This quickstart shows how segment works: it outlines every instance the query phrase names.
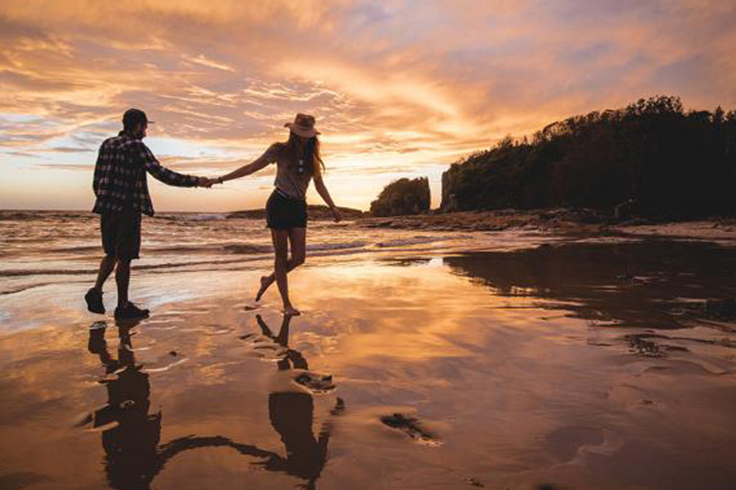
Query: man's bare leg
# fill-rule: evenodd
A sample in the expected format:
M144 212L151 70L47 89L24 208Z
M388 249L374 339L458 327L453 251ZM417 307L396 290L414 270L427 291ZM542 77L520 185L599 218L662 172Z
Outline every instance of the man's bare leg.
M97 279L94 288L97 292L102 293L102 289L104 284L114 269L116 264L116 258L108 256L105 256L100 263Z
M129 301L128 297L128 293L130 278L130 260L118 260L116 271L116 280L118 296L118 307L123 308L127 306Z
M94 286L85 294L84 298L87 304L88 311L99 314L104 314L105 310L104 303L102 298L103 294L102 290L105 282L115 267L116 263L115 257L105 256L101 261L99 266L98 275Z

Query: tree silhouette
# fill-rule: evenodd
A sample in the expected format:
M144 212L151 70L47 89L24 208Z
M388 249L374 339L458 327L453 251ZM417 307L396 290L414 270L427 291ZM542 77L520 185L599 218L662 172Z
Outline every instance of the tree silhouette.
M733 215L736 211L736 111L725 112L720 106L713 111L684 111L681 99L671 96L658 96L632 103L625 108L576 116L551 124L534 134L533 139L514 140L508 136L491 149L473 154L452 166L442 176L442 210L482 210L508 208L527 209L557 207L585 207L611 213L618 203L634 202L637 214L653 218L695 218L713 215Z

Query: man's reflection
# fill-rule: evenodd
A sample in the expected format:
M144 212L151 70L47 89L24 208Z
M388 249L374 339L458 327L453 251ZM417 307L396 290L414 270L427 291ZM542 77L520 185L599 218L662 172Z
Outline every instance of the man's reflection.
M101 381L106 385L108 397L107 405L95 411L93 415L93 426L102 430L102 442L106 457L105 467L109 483L113 488L128 489L148 489L152 478L158 470L157 449L160 440L161 426L161 411L149 415L150 401L150 386L148 374L141 371L141 366L136 364L131 339L131 330L137 323L118 323L119 344L116 360L110 355L105 337L107 324L99 321L90 328L88 347L89 352L98 355L107 375Z
M89 330L88 351L98 356L105 371L104 383L108 394L107 404L90 415L92 425L102 432L102 441L106 456L105 469L110 486L117 489L134 490L148 490L155 476L163 469L165 463L184 451L206 447L228 447L259 460L256 464L270 471L283 472L306 481L304 488L313 489L327 460L327 450L332 420L327 421L316 438L312 431L314 406L312 394L300 392L274 392L269 394L269 411L270 421L285 445L286 457L251 445L238 443L222 436L189 436L176 439L160 445L162 413L158 412L150 414L150 378L135 361L131 329L140 322L118 323L119 342L116 359L110 354L105 336L108 324L96 321ZM258 324L265 335L286 348L285 358L278 362L278 370L308 369L307 361L298 351L288 348L289 323L292 317L284 317L279 333L276 337L259 315ZM330 415L337 415L344 410L344 403L339 397Z
M314 405L312 395L304 392L272 392L269 396L269 414L271 423L280 436L285 446L286 458L273 457L263 464L268 469L274 471L282 471L307 481L306 488L313 488L327 461L327 449L330 436L331 421L327 421L316 438L313 432ZM284 316L278 335L274 335L261 316L257 314L256 319L264 335L272 339L286 349L285 357L277 363L279 370L299 369L308 370L308 363L301 353L288 347L289 328L292 316ZM330 415L337 415L344 410L344 402L338 398L335 406Z

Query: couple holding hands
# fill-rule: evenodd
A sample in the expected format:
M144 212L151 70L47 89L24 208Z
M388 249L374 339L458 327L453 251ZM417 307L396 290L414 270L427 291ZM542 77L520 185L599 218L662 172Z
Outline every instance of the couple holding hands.
M95 285L85 294L89 312L104 314L103 285L114 269L118 295L115 318L121 320L148 317L149 310L140 308L128 299L131 260L139 258L141 238L141 214L153 216L154 212L147 184L147 172L167 185L186 187L208 187L251 174L273 163L277 164L275 188L266 205L267 226L271 229L275 258L273 273L261 278L256 302L275 281L282 299L285 314L291 316L301 314L290 302L287 274L305 261L307 215L306 192L310 183L314 179L316 189L331 210L335 221L339 222L341 217L322 179L324 164L320 156L320 145L313 115L297 114L293 123L284 124L290 131L288 141L273 144L256 160L216 179L181 174L163 167L143 142L149 122L143 110L130 109L123 115L123 129L118 136L106 139L100 147L94 173L93 188L96 198L93 212L100 214L102 240L105 256L101 261Z

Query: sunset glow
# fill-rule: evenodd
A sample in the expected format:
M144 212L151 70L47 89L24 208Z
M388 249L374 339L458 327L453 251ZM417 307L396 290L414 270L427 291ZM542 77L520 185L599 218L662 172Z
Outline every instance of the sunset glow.
M324 0L238 2L234 0L93 2L81 0L27 1L0 4L0 159L4 175L0 183L0 208L92 209L92 170L100 142L119 131L122 112L129 107L141 107L154 122L146 142L165 165L187 174L218 176L256 158L271 142L286 139L284 126L298 111L314 114L323 137L328 186L338 205L366 209L385 184L399 177L430 176L434 206L438 205L441 173L459 157L488 147L505 135L523 136L569 115L622 106L641 97L664 93L681 96L687 108L736 107L736 3L711 0L593 1L431 1L427 2ZM272 169L212 190L182 190L151 183L153 197L158 211L225 211L261 207L271 189ZM314 192L311 203L322 203Z

